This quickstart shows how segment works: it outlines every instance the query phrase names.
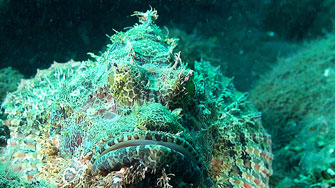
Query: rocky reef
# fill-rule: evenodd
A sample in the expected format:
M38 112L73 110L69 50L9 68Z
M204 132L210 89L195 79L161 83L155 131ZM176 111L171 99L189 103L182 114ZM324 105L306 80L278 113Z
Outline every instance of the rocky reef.
M48 69L39 71L33 79L22 81L17 91L11 93L7 96L3 105L8 118L3 122L11 128L11 137L6 148L1 155L1 160L11 164L15 170L22 174L21 179L38 183L47 179L50 186L67 187L204 187L268 187L268 181L272 171L271 139L262 126L260 119L260 115L248 101L247 94L236 91L231 80L223 76L218 69L205 61L195 62L194 70L189 69L180 57L180 52L173 53L178 40L165 36L155 22L158 16L154 9L146 12L135 12L133 16L139 17L139 23L124 32L119 32L109 37L111 42L106 51L98 55L91 54L93 60L82 62L55 63Z
M335 185L334 140L334 118L335 100L334 91L335 69L334 65L335 53L335 34L330 34L323 38L310 42L304 44L300 51L290 57L280 59L272 71L263 77L251 92L251 100L263 114L264 125L271 133L273 137L275 158L274 163L274 174L271 180L273 187L331 187Z

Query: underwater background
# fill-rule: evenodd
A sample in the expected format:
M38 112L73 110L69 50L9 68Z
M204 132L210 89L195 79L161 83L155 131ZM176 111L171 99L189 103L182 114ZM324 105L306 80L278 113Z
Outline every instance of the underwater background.
M164 0L80 0L0 0L0 95L2 102L0 129L0 187L199 187L315 187L326 188L335 186L335 92L335 0L329 0ZM153 159L150 164L145 162L147 158ZM128 167L114 169L121 164ZM111 161L121 161L114 165Z

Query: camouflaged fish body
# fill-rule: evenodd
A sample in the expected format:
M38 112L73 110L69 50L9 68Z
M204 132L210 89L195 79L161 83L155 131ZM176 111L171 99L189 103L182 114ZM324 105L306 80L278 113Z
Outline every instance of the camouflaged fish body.
M39 175L48 174L43 177L62 178L57 180L59 186L64 186L64 181L68 186L97 187L123 187L129 185L133 187L240 187L248 188L255 187L268 187L272 159L271 148L271 137L265 133L260 121L260 115L247 100L247 95L235 90L230 79L223 76L218 68L205 61L195 62L195 69L191 70L181 61L180 54L173 52L178 40L169 38L154 23L158 16L154 9L146 12L134 12L135 16L139 17L140 23L124 32L118 32L110 37L112 44L99 56L92 55L96 60L79 63L57 64L39 73L34 79L21 83L20 89L7 97L3 106L9 116L8 123L20 118L27 127L40 129L43 135L50 138L59 135L61 139L58 153L46 154L42 159L51 160L56 156L62 159L73 161L67 168L55 170L46 168ZM85 162L89 158L89 165Z
M127 132L121 132L117 134L112 130L112 134L104 138L106 142L98 148L92 158L93 168L92 170L93 174L111 171L118 170L122 167L141 164L148 167L147 171L156 171L163 168L168 172L172 173L179 179L196 187L200 182L203 173L207 170L203 165L202 157L194 147L196 144L185 127L177 121L180 117L176 113L189 105L194 93L193 72L189 69L185 68L181 61L178 57L173 59L173 50L176 45L176 40L166 38L157 26L153 24L154 19L143 20L142 25L138 25L124 33L119 33L111 37L113 43L106 54L106 60L112 64L113 68L108 77L108 86L112 96L117 102L120 108L125 108L134 107L138 109L126 116L122 117L112 126L117 127L127 125L128 127ZM137 13L141 18L148 17L154 18L156 14L155 10L144 13ZM176 110L172 112L168 110Z
M150 171L165 168L168 172L176 174L179 179L195 187L200 184L205 187L212 185L211 180L219 186L247 186L262 187L267 186L268 178L271 173L271 162L272 158L269 137L264 131L259 120L259 115L246 100L245 95L235 91L229 82L225 83L217 70L210 70L211 65L206 66L204 62L198 63L197 75L183 64L178 53L173 55L173 51L177 40L166 38L154 23L156 17L156 11L148 11L144 13L136 13L142 23L124 33L119 33L111 37L113 42L108 53L108 60L114 65L114 70L109 74L108 85L113 97L118 101L119 105L127 107L140 105L139 110L128 115L123 119L132 119L132 123L125 123L120 119L121 124L133 124L128 128L130 132L111 135L104 144L97 149L92 159L93 165L93 173L113 171L123 166L139 164L149 167ZM170 111L178 109L181 111L181 117L174 117ZM208 168L219 168L211 166L213 161L219 163L220 170L216 171ZM156 109L161 109L165 113L150 113ZM212 177L208 176L210 170ZM207 87L205 85L217 85ZM165 106L159 107L159 103ZM142 123L140 119L146 119Z

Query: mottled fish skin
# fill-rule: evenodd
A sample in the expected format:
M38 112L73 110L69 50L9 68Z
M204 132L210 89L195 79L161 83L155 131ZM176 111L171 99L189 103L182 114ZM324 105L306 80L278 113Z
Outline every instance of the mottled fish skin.
M39 71L35 78L21 82L19 90L8 95L3 105L11 126L24 126L16 122L20 119L26 127L40 129L41 135L48 137L56 135L60 136L60 142L52 156L47 154L41 159L49 161L55 157L76 162L68 165L66 169L44 169L44 178L52 174L58 182L64 182L60 186L96 187L100 186L113 187L122 186L141 187L191 187L202 188L213 187L225 187L248 188L269 187L268 183L272 170L271 138L262 127L260 115L248 101L247 95L236 91L231 80L223 76L218 68L205 61L195 62L193 71L182 62L180 53L172 53L179 40L166 37L154 22L158 17L156 10L151 9L146 12L135 12L134 16L139 17L140 22L124 32L118 32L109 38L113 41L100 56L92 55L95 60L83 62L71 62L64 64L55 63L48 69ZM119 182L116 186L113 182Z
M207 165L197 148L206 148L197 143L189 130L194 128L185 126L181 121L181 115L178 111L186 110L191 105L195 87L192 80L194 76L192 70L185 68L180 59L173 60L173 50L176 45L176 40L167 38L154 23L156 16L156 10L151 10L144 13L137 12L136 15L140 17L141 24L136 26L124 33L120 32L110 38L114 42L106 53L103 62L113 62L112 67L108 75L107 84L111 94L120 108L137 108L129 114L122 117L111 126L101 144L97 147L91 160L93 174L117 170L121 168L140 164L158 173L164 168L167 173L174 173L174 179L197 187L202 180L202 174L207 174ZM128 127L124 131L120 131L119 127ZM121 157L119 151L126 156ZM147 160L154 156L155 160ZM151 161L150 166L145 162Z
M150 104L141 106L136 112L133 112L116 122L113 126L117 127L127 124L129 128L127 132L122 132L105 138L101 146L96 149L91 159L92 165L92 174L106 174L109 172L119 170L124 167L136 166L140 164L147 168L146 170L150 172L158 172L164 168L166 172L174 174L181 181L195 187L199 185L202 179L203 173L207 173L202 157L194 147L196 145L183 126L175 120L171 112L159 103L152 103ZM146 126L151 130L135 130L135 127L145 122L150 122L150 126ZM150 110L155 112L155 116L147 117L143 114L150 113L146 110ZM164 126L169 125L171 129L160 128ZM165 119L164 122L158 121L157 118ZM149 125L144 123L144 126Z
M144 166L149 167L148 171L156 171L163 168L177 176L187 183L192 183L195 187L199 184L202 177L202 167L203 163L201 157L192 145L180 136L160 131L145 131L135 131L121 134L104 143L104 145L96 150L94 155L91 160L93 164L92 171L93 174L101 173L118 170L122 167L127 167L141 163Z
M140 163L156 171L167 164L171 167L166 170L182 177L182 181L198 186L208 187L213 186L212 181L218 187L226 186L237 187L268 187L268 179L271 174L271 164L272 160L270 136L266 134L260 122L260 116L247 100L246 95L236 91L229 80L225 79L217 70L205 62L197 62L199 68L195 70L196 76L192 70L185 68L178 53L172 62L171 59L175 40L165 38L157 26L153 24L156 12L151 10L144 13L136 12L142 19L140 24L124 33L119 33L112 37L113 43L112 47L113 51L108 56L114 63L114 69L109 75L108 81L111 93L121 106L133 106L140 105L136 113L131 113L125 117L121 117L120 122L116 127L120 127L124 124L130 125L127 132L120 132L105 138L104 144L96 149L91 161L93 165L93 174L116 170L122 167ZM176 122L171 122L173 115L170 111L178 108L182 109L182 116L177 118ZM147 117L151 110L166 108L164 113L159 113L152 117ZM184 166L187 159L189 168L179 173L177 166ZM203 85L210 85L211 81L217 88L202 88ZM125 60L120 54L131 54L129 59ZM203 106L209 114L199 111ZM128 118L140 124L126 122ZM153 155L155 156L155 160L146 160ZM140 127L144 130L138 131L135 127ZM212 167L216 162L219 167ZM158 102L164 106L158 107ZM211 97L214 102L209 102ZM147 119L143 122L138 120ZM187 179L183 177L194 177ZM123 43L123 48L119 47Z
M202 163L200 156L194 148L189 142L182 138L173 134L163 132L149 131L133 131L135 132L121 134L120 136L115 137L111 140L108 141L101 147L95 152L95 156L92 157L92 161L96 161L100 157L110 151L115 150L126 147L141 145L159 145L167 147L173 149L186 156L200 167L201 167Z
M139 146L127 147L111 151L103 155L95 161L94 165L92 169L93 173L99 169L99 171L106 171L117 170L123 167L139 164L140 163L146 167L148 167L148 171L155 171L158 169L166 168L164 169L172 173L186 183L191 183L195 186L198 186L202 177L202 172L198 165L195 163L186 156L177 151L164 146L158 145L141 145Z

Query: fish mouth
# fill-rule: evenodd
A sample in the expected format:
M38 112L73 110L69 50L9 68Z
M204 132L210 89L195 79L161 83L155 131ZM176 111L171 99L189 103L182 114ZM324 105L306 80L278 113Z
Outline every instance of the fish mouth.
M101 147L97 150L91 161L93 165L92 170L92 174L95 175L99 173L104 173L118 170L122 168L140 164L145 167L150 169L153 172L158 172L163 169L181 179L186 183L191 183L194 185L199 184L199 182L202 177L202 162L198 153L189 141L177 135L158 131L136 131L129 133L124 133L108 141Z

